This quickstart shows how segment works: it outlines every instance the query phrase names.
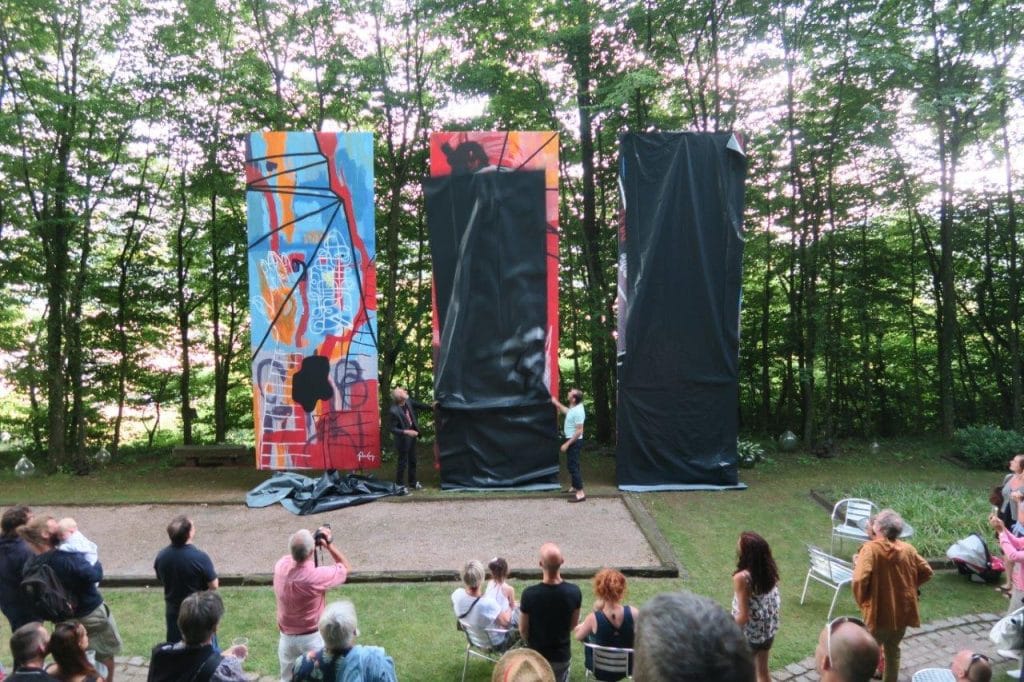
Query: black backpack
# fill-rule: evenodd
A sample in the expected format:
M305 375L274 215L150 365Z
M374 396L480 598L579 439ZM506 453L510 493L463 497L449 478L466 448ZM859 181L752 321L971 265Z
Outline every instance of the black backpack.
M76 605L61 582L44 554L29 559L24 566L20 586L21 591L36 617L46 621L59 622L73 618Z

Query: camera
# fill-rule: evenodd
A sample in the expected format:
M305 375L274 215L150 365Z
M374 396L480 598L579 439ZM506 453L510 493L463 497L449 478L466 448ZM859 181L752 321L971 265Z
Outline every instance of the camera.
M331 543L330 542L328 534L324 532L324 529L331 529L331 524L323 524L314 534L315 546L324 546Z

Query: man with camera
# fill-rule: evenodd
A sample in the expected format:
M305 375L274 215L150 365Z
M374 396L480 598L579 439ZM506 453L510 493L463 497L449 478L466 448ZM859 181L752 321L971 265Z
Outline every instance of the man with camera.
M291 679L292 665L296 658L308 651L321 649L325 645L317 627L325 607L327 590L345 582L350 569L349 560L333 545L330 525L323 525L314 534L305 529L296 532L290 537L288 554L279 559L274 568L273 584L277 607L277 620L280 633L278 651L281 681L287 682ZM316 548L326 549L333 561L332 565L318 566Z

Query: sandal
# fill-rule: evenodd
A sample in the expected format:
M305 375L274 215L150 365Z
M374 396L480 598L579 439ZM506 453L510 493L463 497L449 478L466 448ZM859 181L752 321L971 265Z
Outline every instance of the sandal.
M1010 597L1012 589L1004 586L999 586L994 589L999 592L1006 597Z

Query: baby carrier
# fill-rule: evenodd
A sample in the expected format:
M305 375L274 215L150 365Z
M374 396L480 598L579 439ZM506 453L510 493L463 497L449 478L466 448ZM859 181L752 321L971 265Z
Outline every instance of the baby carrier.
M1000 579L1004 570L1003 561L997 557L992 557L986 543L982 537L975 532L949 546L946 556L955 564L959 573L968 577L972 582L983 583L995 582Z

